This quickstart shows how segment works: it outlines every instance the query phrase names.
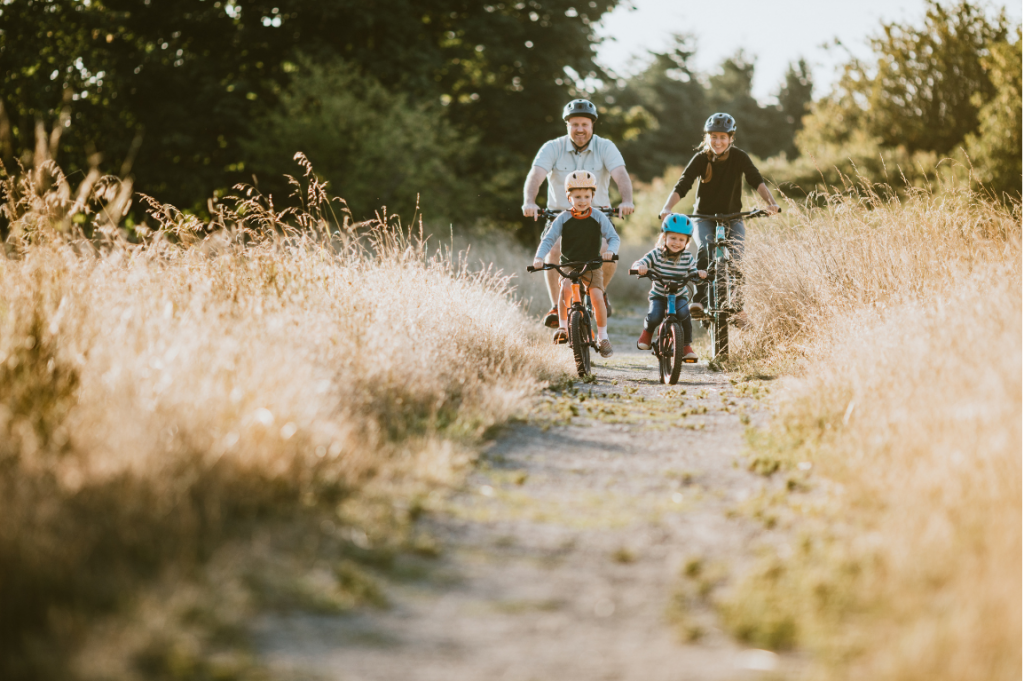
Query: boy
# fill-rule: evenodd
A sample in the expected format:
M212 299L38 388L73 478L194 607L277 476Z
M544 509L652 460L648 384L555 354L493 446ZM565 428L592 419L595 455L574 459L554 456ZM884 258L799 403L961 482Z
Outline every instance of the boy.
M572 208L557 217L543 237L535 256L534 268L543 267L543 259L552 248L556 240L562 237L560 263L603 259L610 262L620 246L620 239L608 217L600 211L594 212L591 206L597 187L596 177L586 169L570 172L565 181L565 190ZM607 321L604 300L604 283L601 269L585 273L581 280L588 287L597 327L599 351L602 357L610 357L613 351L607 332ZM566 297L570 291L571 281L563 278L558 303L558 328L552 340L557 344L566 343L568 339ZM602 238L608 241L608 249L602 256L601 249ZM602 295L593 295L593 291L600 291Z

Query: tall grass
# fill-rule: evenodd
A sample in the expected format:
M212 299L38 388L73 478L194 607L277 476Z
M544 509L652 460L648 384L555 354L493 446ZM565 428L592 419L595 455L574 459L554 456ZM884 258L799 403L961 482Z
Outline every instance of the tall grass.
M797 375L772 429L753 438L759 467L768 459L800 478L796 463L812 464L811 495L793 495L785 503L797 544L773 553L739 585L722 607L735 632L765 646L801 645L817 653L821 678L924 679L1012 679L1021 676L1021 207L1003 208L964 188L950 185L942 193L912 192L901 200L871 193L832 195L821 210L792 206L786 219L759 223L748 243L745 266L751 329L738 335L739 361Z
M96 615L124 608L139 584L171 571L186 572L209 560L227 540L248 536L257 521L294 519L313 511L346 523L339 506L373 484L407 508L411 490L453 481L476 439L520 410L539 382L564 370L535 340L533 326L510 294L508 277L492 269L474 271L469 259L448 249L433 253L420 237L389 218L354 226L337 218L343 206L332 203L311 172L294 182L302 207L282 211L249 187L236 200L213 204L209 222L149 200L149 225L127 230L118 224L132 193L116 181L92 176L75 193L51 163L43 173L28 173L3 185L12 234L0 267L0 548L0 677L74 677L73 656ZM129 671L134 650L120 650Z

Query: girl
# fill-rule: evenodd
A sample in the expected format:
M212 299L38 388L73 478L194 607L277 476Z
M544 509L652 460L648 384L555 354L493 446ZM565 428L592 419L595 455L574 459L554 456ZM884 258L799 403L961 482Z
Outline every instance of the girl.
M741 211L741 185L743 176L768 205L766 209L769 214L778 214L779 208L749 156L742 150L733 146L737 126L734 117L725 113L717 113L708 118L704 127L704 139L696 154L689 162L666 202L661 213L662 220L669 215L672 209L689 190L699 176L694 213L708 215L737 213ZM730 252L736 261L742 258L745 229L742 219L735 219L727 227L727 237L730 241ZM698 247L714 237L716 225L714 220L696 219ZM700 285L690 310L694 317L702 317L704 313L703 304L706 299L706 285ZM707 250L701 248L698 252L698 267L707 268ZM745 315L741 311L733 318L741 324L745 322Z
M655 247L631 267L642 275L646 274L649 268L658 274L668 277L681 277L697 271L700 278L707 278L706 270L696 270L693 255L687 249L693 230L693 224L686 215L670 214L663 221L662 230ZM649 298L650 304L642 333L637 342L637 349L650 351L653 332L664 318L668 305L668 292L660 282L654 280ZM696 360L697 356L690 345L692 341L692 325L685 292L680 292L676 297L676 309L682 323L684 339L683 360Z

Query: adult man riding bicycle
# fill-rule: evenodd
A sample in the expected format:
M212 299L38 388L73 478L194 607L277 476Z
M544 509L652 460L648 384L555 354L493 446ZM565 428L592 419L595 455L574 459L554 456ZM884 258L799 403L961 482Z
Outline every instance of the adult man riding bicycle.
M571 206L562 190L567 176L575 170L589 170L597 179L597 188L593 203L597 208L610 207L608 190L610 180L614 180L622 197L619 210L622 217L634 212L631 182L622 156L613 142L595 135L593 130L598 114L596 106L588 100L577 99L568 103L563 110L563 119L566 123L567 135L548 141L539 149L524 185L523 216L537 218L539 207L535 201L541 185L546 178L548 183L547 209L569 210ZM552 307L545 319L545 325L554 328L558 325L557 305L559 285L557 272L548 271L546 281ZM605 286L609 283L616 270L616 262L606 262L601 269ZM556 243L546 258L547 263L558 262L561 251L560 243ZM545 227L545 233L551 226L550 220ZM602 253L608 245L602 244Z

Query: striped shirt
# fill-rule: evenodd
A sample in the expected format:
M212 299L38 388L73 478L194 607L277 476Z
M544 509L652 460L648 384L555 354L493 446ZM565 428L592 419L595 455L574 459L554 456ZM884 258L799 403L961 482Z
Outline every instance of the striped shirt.
M689 249L685 249L680 255L674 258L666 257L664 248L654 248L639 260L656 273L666 277L680 277L696 272L695 258ZM666 297L670 294L659 281L652 280L651 295ZM689 300L689 288L684 288L676 294L678 304L681 298Z

